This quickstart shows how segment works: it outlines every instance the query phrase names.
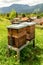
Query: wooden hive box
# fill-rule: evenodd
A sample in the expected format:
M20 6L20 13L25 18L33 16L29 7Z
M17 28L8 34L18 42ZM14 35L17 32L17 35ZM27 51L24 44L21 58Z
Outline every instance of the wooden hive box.
M26 34L26 32L25 28L21 28L23 29L8 29L8 36L11 36L12 34L12 37L16 37L17 38L22 36Z
M13 18L15 19L11 20L11 23L14 24L19 22L20 18Z
M30 26L26 27L27 33L34 33L35 31L35 25Z
M18 47L16 48L20 47L26 43L26 31L24 27L22 28L16 28L18 29L8 27L8 44L13 46L14 47Z
M11 37L8 36L8 44L14 47L16 47L18 48L21 47L22 45L26 44L26 35L25 35L21 37L20 38L12 37L12 40L11 40ZM12 41L12 42L11 42Z
M35 24L37 23L33 22L28 23L30 22L22 22L24 23L16 24L15 24L8 26L8 44L13 46L16 47L20 47L25 44L27 40L31 40L34 39L35 35Z
M35 24L37 23L33 22L24 22L23 24L27 26L25 27L26 33L26 40L31 40L35 38Z
M27 25L26 29L25 27L26 31L26 40L31 40L35 38L35 24L37 23L32 22L28 22L26 23Z
M27 40L31 40L35 38L35 25L33 25L28 27L27 26L26 31L27 31L26 38Z

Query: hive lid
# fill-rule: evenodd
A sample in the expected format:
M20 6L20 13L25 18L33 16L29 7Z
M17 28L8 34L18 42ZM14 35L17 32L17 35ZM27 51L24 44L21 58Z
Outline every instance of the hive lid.
M36 22L23 22L22 24L24 25L31 26L36 24Z
M7 27L7 28L16 29L25 28L23 27L31 26L37 24L34 22L22 22L24 23L17 24L13 24Z

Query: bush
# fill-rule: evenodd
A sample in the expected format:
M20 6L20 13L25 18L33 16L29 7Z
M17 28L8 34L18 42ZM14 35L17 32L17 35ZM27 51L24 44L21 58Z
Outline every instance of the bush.
M38 19L42 17L38 16L37 16Z

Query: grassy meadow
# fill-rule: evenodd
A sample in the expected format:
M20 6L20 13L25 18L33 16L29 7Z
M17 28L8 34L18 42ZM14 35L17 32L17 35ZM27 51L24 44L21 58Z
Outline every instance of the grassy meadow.
M21 61L20 65L38 65L43 65L43 29L40 29L36 28L35 31L35 37L36 35L35 41L35 45L36 45L34 49L32 46L32 41L31 44L21 51ZM19 62L15 60L17 60L15 56L15 52L13 50L9 51L11 52L11 56L9 58L7 55L7 49L8 51L7 47L8 41L7 37L8 33L7 30L7 26L10 25L10 20L4 18L0 18L0 65L19 65L18 63Z

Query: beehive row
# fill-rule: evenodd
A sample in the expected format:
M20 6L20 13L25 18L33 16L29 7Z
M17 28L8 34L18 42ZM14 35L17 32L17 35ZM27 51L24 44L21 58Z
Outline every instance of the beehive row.
M8 44L18 48L19 47L20 47L25 44L26 44L26 41L29 40L33 39L35 36L35 25L31 25L33 26L29 26L25 28L17 29L8 29Z

